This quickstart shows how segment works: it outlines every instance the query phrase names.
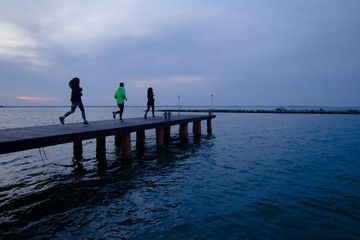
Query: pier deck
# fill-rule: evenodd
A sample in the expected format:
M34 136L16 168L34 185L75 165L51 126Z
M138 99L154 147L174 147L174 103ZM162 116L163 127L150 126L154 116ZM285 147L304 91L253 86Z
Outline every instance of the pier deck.
M73 123L62 125L62 124L8 129L0 129L0 154L26 150L73 142L75 143L84 140L96 138L99 139L112 135L119 136L133 132L143 131L149 129L161 129L179 124L186 124L190 122L199 122L202 120L208 120L211 129L211 119L216 117L214 115L172 115L169 119L162 116L145 118L133 118L127 119L123 122L119 122L117 119L90 122L87 126L81 123ZM163 134L164 131L158 131Z

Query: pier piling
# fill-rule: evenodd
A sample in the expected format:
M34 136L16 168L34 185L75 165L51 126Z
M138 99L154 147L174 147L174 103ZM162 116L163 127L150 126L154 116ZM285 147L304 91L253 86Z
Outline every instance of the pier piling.
M193 124L193 132L194 134L199 136L200 134L201 136L201 121L194 121Z
M114 136L115 146L117 147L121 147L121 135L117 134Z
M207 119L207 133L210 133L208 134L212 133L212 126L211 119Z
M83 158L82 157L83 151L82 141L74 141L73 144L73 152L74 158L79 159Z
M185 140L188 140L188 124L187 122L185 123L181 123L179 127L180 133L180 137Z
M100 136L102 137L97 137L96 140L96 157L99 159L105 159L106 151L106 140L105 136Z
M145 141L145 130L138 130L140 131L136 131L136 143L137 147L139 145L143 145Z
M121 142L121 147L122 155L125 156L130 156L131 154L131 135L130 133L126 133L122 135Z
M166 126L165 128L164 126L164 140L167 141L170 139L171 127L170 126Z
M164 144L164 128L162 127L158 128L156 128L156 146L159 147L163 146Z

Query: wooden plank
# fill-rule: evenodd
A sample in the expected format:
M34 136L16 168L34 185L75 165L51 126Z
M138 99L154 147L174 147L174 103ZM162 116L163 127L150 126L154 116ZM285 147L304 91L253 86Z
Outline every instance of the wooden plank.
M90 124L86 125L79 123L62 124L31 127L7 129L0 129L0 154L13 152L36 148L90 139L114 135L119 135L136 131L170 126L178 124L187 123L193 121L200 121L215 118L215 115L173 115L170 119L166 119L162 116L145 119L143 118L135 118L127 119L123 122L119 122L118 120L106 120L90 122Z

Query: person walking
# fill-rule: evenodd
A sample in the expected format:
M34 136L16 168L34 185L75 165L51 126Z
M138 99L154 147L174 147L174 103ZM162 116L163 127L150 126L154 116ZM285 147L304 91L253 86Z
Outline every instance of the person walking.
M76 77L69 82L70 89L71 88L72 89L71 93L71 97L70 101L72 102L71 106L71 110L65 113L64 116L59 117L60 123L63 124L65 123L65 118L71 114L75 112L77 106L78 107L80 108L83 120L83 124L88 124L88 122L86 119L85 111L81 98L82 94L82 90L83 90L80 86L80 79Z
M147 119L147 114L150 109L151 106L152 110L152 116L155 117L154 110L154 104L155 100L154 97L153 90L150 86L147 91L147 99L148 97L147 105L147 109L145 113L144 118Z
M114 120L116 118L116 114L120 114L120 122L123 122L122 116L124 109L124 100L126 100L127 102L126 91L125 93L124 83L121 82L116 92L115 93L114 98L117 99L117 104L119 108L119 111L115 112L114 110L113 112L113 116Z

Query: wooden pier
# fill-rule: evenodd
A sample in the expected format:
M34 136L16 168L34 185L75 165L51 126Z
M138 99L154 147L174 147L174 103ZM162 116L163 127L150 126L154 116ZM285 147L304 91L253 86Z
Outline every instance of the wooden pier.
M117 120L104 120L91 122L87 125L80 123L73 123L62 125L62 124L31 127L7 129L0 130L0 154L2 154L55 145L73 142L74 157L82 156L82 140L96 139L96 152L98 157L105 156L106 144L105 138L108 136L115 136L115 145L121 146L122 155L127 156L131 155L131 133L136 131L136 140L137 144L143 143L145 139L145 130L152 129L156 129L156 145L160 146L164 145L164 140L170 136L170 126L179 125L179 133L181 138L188 139L188 123L193 122L193 131L195 135L201 134L201 120L207 120L207 132L211 134L211 120L217 116L213 115L172 115L168 112L164 112L164 116L144 118L137 118L125 119L124 123Z

